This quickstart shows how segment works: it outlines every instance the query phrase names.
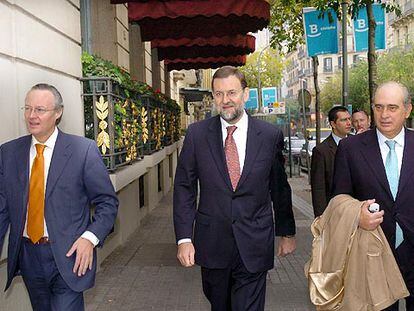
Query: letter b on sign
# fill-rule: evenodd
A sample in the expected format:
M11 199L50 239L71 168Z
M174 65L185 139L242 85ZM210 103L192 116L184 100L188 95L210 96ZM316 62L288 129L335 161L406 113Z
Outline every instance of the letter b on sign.
M310 33L312 34L316 34L318 31L318 25L316 24L311 24L309 25L310 29Z
M363 19L359 19L357 20L358 28L359 29L365 29L366 27L366 21Z

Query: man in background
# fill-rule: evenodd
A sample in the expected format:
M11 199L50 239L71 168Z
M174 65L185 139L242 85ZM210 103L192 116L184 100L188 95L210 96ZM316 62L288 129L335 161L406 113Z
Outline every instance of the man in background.
M79 311L84 310L83 292L94 285L96 266L96 246L101 245L112 228L117 214L118 201L101 156L95 142L87 138L66 134L57 128L63 113L63 103L62 96L56 88L48 84L37 84L27 93L23 110L27 128L30 134L0 145L0 248L1 250L6 232L10 226L7 263L8 276L6 290L15 276L20 273L28 291L33 310L38 311ZM93 217L90 212L91 204L95 207Z
M328 119L332 129L332 133L321 143L314 147L312 152L311 167L311 187L314 216L317 217L321 215L327 207L331 194L336 150L340 140L346 137L351 131L351 117L347 109L342 106L335 106L328 112Z
M363 110L359 110L357 109L352 112L352 124L355 131L355 134L359 134L364 132L369 129L370 123L370 122L368 114Z

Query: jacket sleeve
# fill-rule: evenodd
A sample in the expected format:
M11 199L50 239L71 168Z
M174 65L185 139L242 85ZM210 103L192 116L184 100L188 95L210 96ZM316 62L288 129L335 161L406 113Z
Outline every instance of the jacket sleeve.
M10 221L9 218L7 203L5 189L5 181L3 165L3 152L1 146L0 148L0 254L2 249L4 241L5 235L9 226Z
M83 175L87 195L91 203L96 207L93 216L93 220L88 226L87 230L95 234L99 241L99 245L101 245L106 237L110 232L113 227L117 213L118 207L118 200L112 184L109 177L107 169L104 164L100 153L94 141L90 141L85 160Z
M326 182L326 178L325 174L326 168L324 157L318 147L314 147L312 152L311 167L311 181L312 203L315 217L320 216L324 211L328 203L326 192L327 187Z
M198 179L196 157L195 152L193 127L191 125L187 131L183 146L178 161L174 184L173 207L174 230L175 228L176 241L185 238L192 238L193 232L193 225L195 217L198 188Z
M292 207L292 199L291 188L288 182L284 167L284 158L282 152L284 144L282 132L278 131L274 144L275 151L274 152L275 158L271 169L270 186L271 195L275 217L275 230L276 236L294 235L296 233L295 222Z

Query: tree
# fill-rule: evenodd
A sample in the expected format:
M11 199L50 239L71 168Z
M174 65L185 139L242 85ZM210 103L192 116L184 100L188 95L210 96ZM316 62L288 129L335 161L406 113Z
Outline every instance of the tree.
M281 85L280 84L284 67L284 63L280 54L277 50L272 48L268 48L262 52L262 54L260 57L260 71L261 87L268 87ZM258 68L259 56L262 51L256 51L248 56L245 66L240 67L240 70L244 73L246 77L247 83L250 88L254 88L258 87Z

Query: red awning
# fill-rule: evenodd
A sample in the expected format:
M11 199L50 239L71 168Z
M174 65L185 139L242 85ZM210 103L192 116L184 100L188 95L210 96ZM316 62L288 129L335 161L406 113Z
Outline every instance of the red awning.
M255 48L255 37L251 35L237 35L235 36L214 37L206 38L198 38L192 39L188 38L170 39L163 39L165 40L156 39L152 40L151 44L152 48L158 48L158 57L160 61L166 59L174 59L178 58L183 59L199 57L207 57L234 56L248 54L254 52Z
M141 30L141 36L143 41L150 41L156 39L179 38L187 38L210 37L215 36L219 37L231 35L244 34L257 31L267 26L270 16L270 4L265 0L194 0L190 1L174 0L168 1L129 2L128 7L129 21L135 23L139 23ZM117 0L111 2L117 4Z
M168 71L175 70L179 70L200 69L217 68L226 65L239 66L243 66L246 62L246 55L238 55L240 56L222 57L214 57L202 58L200 57L188 59L183 59L165 60L164 63Z

